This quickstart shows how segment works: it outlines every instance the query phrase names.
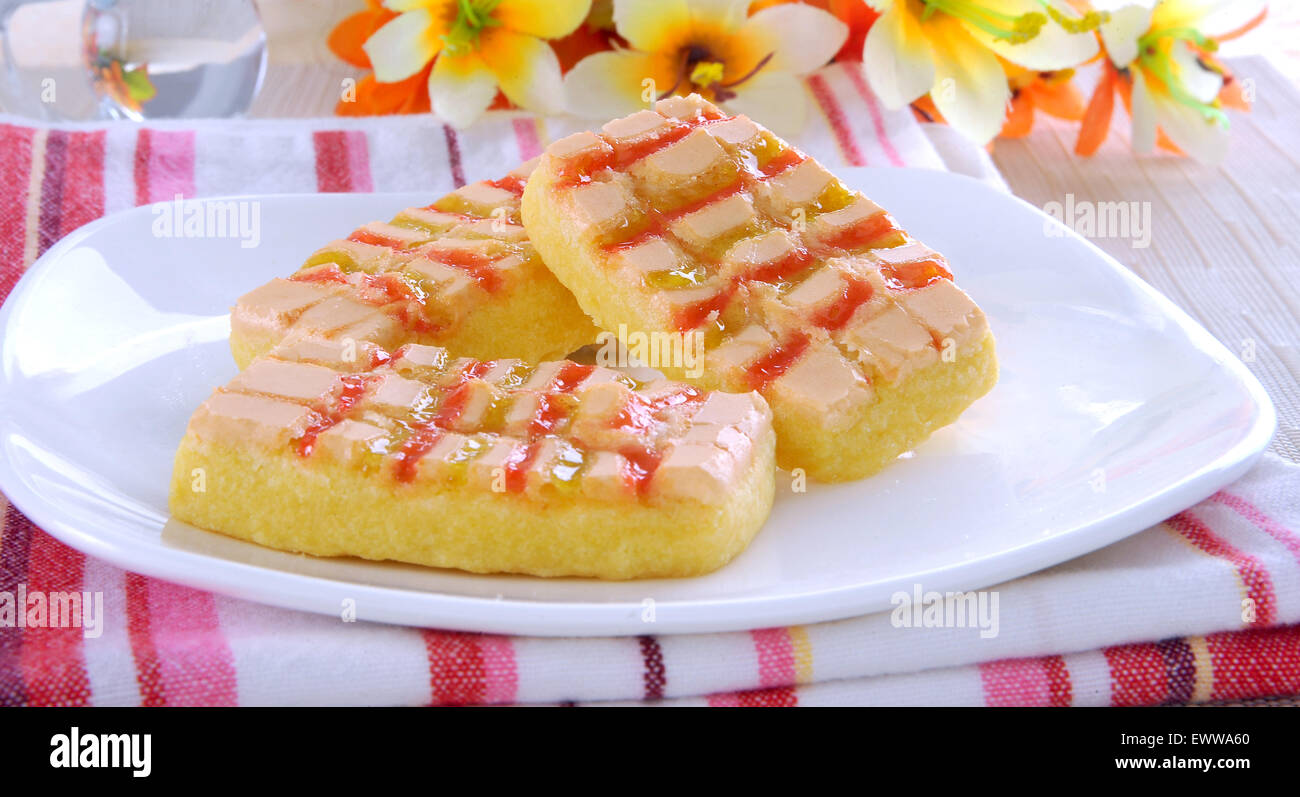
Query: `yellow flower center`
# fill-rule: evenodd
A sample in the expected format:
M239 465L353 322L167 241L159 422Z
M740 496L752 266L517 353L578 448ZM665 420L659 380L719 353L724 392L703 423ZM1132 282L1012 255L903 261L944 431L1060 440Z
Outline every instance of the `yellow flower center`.
M502 0L457 0L457 15L448 32L442 36L444 43L444 51L453 56L465 55L477 48L479 36L485 28L499 25L500 21L491 15Z
M715 61L701 61L696 64L692 70L689 79L692 84L701 88L706 88L712 84L723 80L725 68L723 63Z

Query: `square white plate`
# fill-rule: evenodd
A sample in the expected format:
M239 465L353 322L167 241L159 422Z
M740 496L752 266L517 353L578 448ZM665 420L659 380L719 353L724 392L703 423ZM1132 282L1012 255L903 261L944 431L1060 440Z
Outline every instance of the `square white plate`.
M774 513L751 547L726 568L702 578L621 583L474 575L386 563L320 559L272 551L168 521L166 496L172 456L192 409L236 372L227 348L228 308L245 290L295 270L307 253L359 224L429 200L423 195L322 195L250 197L260 205L261 244L244 249L237 238L162 238L151 233L156 214L146 206L93 222L56 244L22 279L0 312L0 489L37 524L68 544L136 572L266 603L335 615L351 599L361 619L455 629L538 635L616 635L717 631L822 621L886 609L895 591L975 589L1028 573L1110 544L1199 501L1245 472L1273 435L1276 413L1257 379L1210 334L1118 263L1025 203L967 178L930 170L845 170L845 180L889 208L910 231L948 256L961 284L985 310L997 337L1002 380L959 420L873 479L793 493L783 472Z

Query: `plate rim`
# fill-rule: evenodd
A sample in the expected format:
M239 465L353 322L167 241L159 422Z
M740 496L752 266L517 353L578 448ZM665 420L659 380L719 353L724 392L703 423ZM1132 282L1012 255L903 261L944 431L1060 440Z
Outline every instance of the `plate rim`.
M161 541L148 547L145 562L135 557L140 547L78 529L32 489L7 456L0 456L0 491L38 527L73 548L125 570L255 602L324 615L338 615L343 599L356 600L356 619L417 627L530 636L626 636L731 632L758 628L832 621L884 611L872 601L854 600L854 595L874 588L875 582L788 595L656 601L654 622L641 621L642 603L498 599L380 586L279 570L172 547ZM937 591L981 589L1023 576L1109 546L1199 502L1246 473L1265 451L1275 432L1278 414L1262 383L1229 349L1192 316L1091 241L1061 224L1063 236L1081 242L1132 290L1154 303L1199 350L1215 357L1255 403L1255 422L1235 445L1175 483L1138 504L1072 530L1003 551L907 576ZM20 276L0 310L0 333L9 329L14 312L53 263L94 233L132 214L146 214L163 202L123 209L92 221L59 240ZM847 167L842 172L888 174L894 178L966 182L1002 201L1011 200L1047 220L1052 218L1023 199L963 174L911 167ZM245 194L194 198L198 201L282 200L346 203L362 196L372 201L421 193L405 191L363 194ZM8 376L0 372L0 400L4 397ZM977 568L987 576L975 579L962 577ZM209 573L231 573L241 578L215 577Z

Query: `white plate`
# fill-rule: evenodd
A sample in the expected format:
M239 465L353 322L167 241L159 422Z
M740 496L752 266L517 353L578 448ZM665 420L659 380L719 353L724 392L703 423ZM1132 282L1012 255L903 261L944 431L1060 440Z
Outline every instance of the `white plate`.
M69 545L137 572L253 600L335 615L351 599L360 618L441 628L538 635L614 635L717 631L829 620L888 608L896 590L972 590L1025 574L1113 543L1206 497L1245 472L1273 434L1276 413L1259 383L1220 343L1166 299L1080 237L1046 235L1046 217L1029 205L966 178L929 170L845 170L845 179L889 208L908 229L949 256L960 283L986 311L998 340L1001 382L955 423L873 479L791 493L784 473L773 514L750 548L722 571L702 578L623 583L481 576L392 564L318 559L268 550L167 521L166 494L172 456L193 408L236 371L227 349L228 307L249 288L292 271L311 250L353 226L428 200L422 195L259 196L262 245L245 249L233 238L159 238L150 233L156 214L143 207L96 221L58 242L22 280L0 312L0 487L34 522Z

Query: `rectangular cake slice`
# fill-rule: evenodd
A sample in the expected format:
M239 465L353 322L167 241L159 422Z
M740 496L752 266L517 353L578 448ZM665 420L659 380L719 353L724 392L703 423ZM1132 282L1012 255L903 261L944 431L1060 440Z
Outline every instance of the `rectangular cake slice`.
M702 336L706 363L693 374L668 361L649 364L709 389L761 392L771 406L778 439L777 464L826 482L859 478L876 472L954 419L995 384L997 371L993 339L983 312L955 284L944 256L908 236L892 216L816 162L744 116L731 116L696 95L663 99L655 107L552 143L530 178L523 197L523 224L543 260L601 328L625 337L634 334Z
M240 297L231 314L231 349L241 368L293 333L395 347L408 342L444 346L458 355L478 357L518 357L532 362L564 356L593 340L597 332L571 295L541 263L526 236L519 217L520 197L531 162L500 179L467 185L428 206L407 208L388 223L372 222L315 252L299 271L286 279L276 279Z
M773 500L775 438L766 401L756 393L729 394L664 380L639 382L616 370L564 361L481 360L453 357L443 348L408 343L391 353L369 343L348 347L328 338L292 337L212 394L193 414L175 460L170 502L174 517L200 527L287 551L405 562L472 571L620 579L686 576L713 571L743 550L766 519Z

